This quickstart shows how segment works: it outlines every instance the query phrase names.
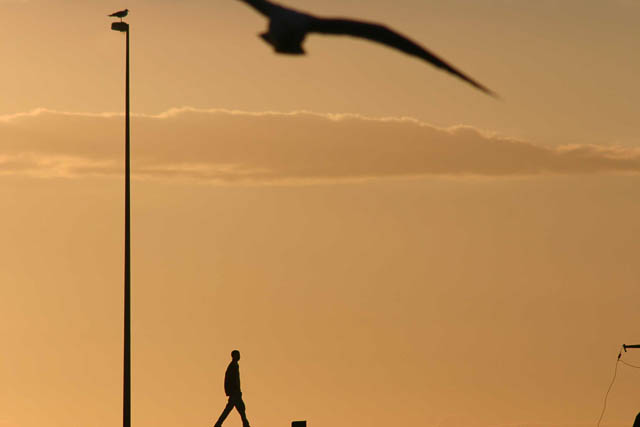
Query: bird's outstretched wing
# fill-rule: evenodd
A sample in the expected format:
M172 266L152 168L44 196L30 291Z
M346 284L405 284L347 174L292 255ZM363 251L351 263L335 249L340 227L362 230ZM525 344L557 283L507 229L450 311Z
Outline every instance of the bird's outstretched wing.
M257 10L264 15L268 17L271 13L277 6L274 4L266 0L240 0L248 4Z
M363 38L380 43L399 50L406 53L420 58L454 75L470 84L480 90L494 97L499 97L495 93L458 70L434 54L430 52L416 43L383 25L347 19L314 18L310 25L309 31L314 32L328 34L348 35Z

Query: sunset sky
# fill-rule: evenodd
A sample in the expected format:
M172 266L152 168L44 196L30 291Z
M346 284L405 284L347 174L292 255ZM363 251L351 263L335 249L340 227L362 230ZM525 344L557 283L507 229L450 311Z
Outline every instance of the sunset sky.
M339 37L309 36L304 57L277 56L258 36L268 22L240 0L82 0L0 0L0 291L0 427L112 427L122 423L123 161L124 35L110 30L109 12L130 8L132 81L132 295L133 375L132 426L212 426L226 402L222 381L231 349L241 350L240 372L247 413L253 427L287 426L295 419L307 419L310 427L378 427L412 425L434 427L595 427L621 344L640 344L638 301L640 297L640 1L629 0L288 0L287 5L322 15L352 17L384 23L413 38L502 96L498 101L423 62L369 42ZM620 364L602 426L631 426L640 408L640 370ZM640 350L629 350L623 360L640 366ZM240 427L240 419L234 411L224 426Z

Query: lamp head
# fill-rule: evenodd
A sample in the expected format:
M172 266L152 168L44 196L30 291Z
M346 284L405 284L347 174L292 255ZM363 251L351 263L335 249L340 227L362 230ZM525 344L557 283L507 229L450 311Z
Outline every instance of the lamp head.
M111 29L115 31L126 32L128 31L129 27L129 25L125 22L113 22L111 26Z

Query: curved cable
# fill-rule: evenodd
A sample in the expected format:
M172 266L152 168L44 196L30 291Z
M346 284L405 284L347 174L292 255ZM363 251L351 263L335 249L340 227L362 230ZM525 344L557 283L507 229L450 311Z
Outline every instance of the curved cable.
M630 367L640 369L640 366L635 365L627 362L621 359L620 358L620 362L621 362L626 365Z
M597 427L600 427L600 425L604 415L606 409L608 396L610 392L615 381L619 364L621 356L622 353L620 352L616 361L614 372L611 382L606 392L604 399L602 411L599 418L597 423Z

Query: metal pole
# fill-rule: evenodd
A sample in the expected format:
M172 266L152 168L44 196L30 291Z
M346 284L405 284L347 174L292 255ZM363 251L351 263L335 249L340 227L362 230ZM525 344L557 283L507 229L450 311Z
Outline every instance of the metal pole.
M131 275L130 248L130 113L129 70L129 27L127 24L126 31L126 59L125 122L125 244L124 277L124 362L123 389L123 427L131 427L131 340L130 297Z
M128 9L109 15L121 18L120 22L112 22L111 27L112 30L126 33L126 59L125 82L125 233L124 264L124 327L123 384L123 427L131 427L131 325L130 294L131 277L130 246L130 92L129 88L130 84L129 71L129 25L122 21L122 17L127 16Z

